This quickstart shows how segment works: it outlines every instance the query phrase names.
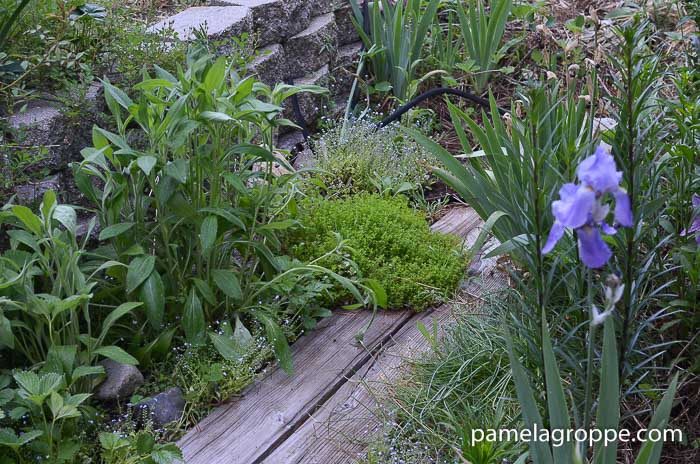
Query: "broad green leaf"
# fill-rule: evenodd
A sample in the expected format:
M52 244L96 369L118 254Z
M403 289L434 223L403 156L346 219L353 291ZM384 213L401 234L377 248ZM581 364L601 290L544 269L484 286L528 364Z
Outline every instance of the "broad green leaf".
M244 356L253 342L253 338L249 331L245 327L237 317L235 330L231 333L230 328L222 334L210 333L209 335L217 351L226 359L233 361L238 361Z
M98 355L103 356L114 361L122 364L133 365L139 365L138 360L136 359L121 348L116 346L107 346L103 347L100 347L93 352Z
M291 352L288 342L284 333L280 326L269 316L265 314L258 314L257 318L262 322L265 328L268 341L273 347L280 366L287 374L291 375L293 372L293 368Z
M217 220L215 216L207 216L203 221L200 230L200 240L202 248L203 253L207 253L213 246L217 238L218 224Z
M197 345L203 343L206 332L206 324L202 307L201 302L197 296L194 288L192 288L185 303L182 324L187 341L192 344Z
M122 304L110 312L103 322L101 331L100 335L98 339L98 343L104 340L109 331L112 327L119 319L133 311L136 308L142 306L143 303L139 302L127 302Z
M136 290L148 277L153 272L155 265L155 256L139 256L133 259L129 265L127 272L127 281L126 292L129 294Z
M229 297L237 301L239 301L242 297L242 292L237 274L234 271L221 269L212 270L212 277L217 287Z
M231 121L235 119L225 113L219 112L208 111L204 111L199 115L205 120L222 122L227 121Z
M96 375L100 375L105 373L104 367L100 365L95 366L80 366L75 369L72 374L71 378L73 382L78 379L89 376Z
M99 240L107 240L118 236L126 232L131 229L135 224L131 222L125 222L106 227L100 232L99 236Z
M137 164L142 171L148 176L151 172L153 168L157 163L157 159L153 156L147 155L145 156L139 156L136 161Z
M42 236L42 224L40 219L28 208L25 206L17 205L12 207L12 212L25 226L30 231L36 235Z
M165 295L164 286L160 274L154 269L139 290L139 300L144 303L147 318L152 327L156 330L160 331L165 311Z

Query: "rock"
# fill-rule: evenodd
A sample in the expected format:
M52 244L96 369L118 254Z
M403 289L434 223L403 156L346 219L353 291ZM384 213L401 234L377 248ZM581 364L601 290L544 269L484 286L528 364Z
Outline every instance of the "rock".
M148 28L146 32L157 33L172 28L181 41L190 41L196 38L195 32L206 27L207 37L213 40L237 37L244 33L253 31L253 18L251 9L243 6L207 6L205 7L191 7L177 14L164 19Z
M54 175L37 182L32 182L14 187L15 201L17 204L28 205L33 205L42 201L44 195L47 191L52 190L58 194L61 190L61 184L59 179L59 175Z
M335 23L335 17L332 12L315 18L308 28L289 39L285 46L288 67L291 73L290 77L300 77L314 72L330 62L331 57L336 53L337 45L337 29Z
M182 392L179 388L175 387L158 394L151 398L145 400L138 404L139 408L148 415L156 427L161 427L171 422L180 420L186 404Z
M81 160L80 151L85 147L91 145L91 127L100 121L100 113L105 109L101 84L92 84L80 100L76 100L75 96L65 95L61 98L72 99L81 110L78 114L65 108L60 102L38 99L30 102L25 111L11 115L8 119L8 124L14 136L14 141L30 152L40 150L45 153L25 171L32 173L55 173L67 169L69 162Z
M331 12L335 10L340 2L339 0L313 0L308 3L313 3L312 15L315 16L326 14Z
M344 45L358 41L360 38L355 26L352 21L353 12L351 6L346 6L335 11L336 24L337 26L338 41L340 45Z
M301 150L305 145L305 140L302 131L294 131L280 137L277 142L276 147L281 150L285 150L290 152L291 154L295 154Z
M284 48L279 44L274 44L257 51L260 53L249 65L248 69L251 74L256 75L259 80L268 85L273 86L275 83L284 82L287 77L288 73L286 65Z
M305 148L304 150L298 153L295 157L293 161L293 166L295 170L307 169L312 168L316 165L316 160L314 154L310 148Z
M105 401L115 401L130 397L138 387L142 385L144 381L143 375L135 366L118 363L110 359L106 359L100 363L104 368L106 372L106 378L98 387L95 396L98 400Z
M334 95L349 93L355 77L356 68L362 47L360 42L350 44L339 47L338 52L333 62L332 74L335 79L332 91Z
M297 94L301 114L307 124L315 122L323 113L323 105L328 99L327 95L319 95L306 92L302 92ZM311 74L302 78L293 80L295 85L315 85L328 88L331 78L328 64L322 67ZM299 124L299 122L293 110L292 104L292 100L288 99L285 104L284 116Z
M314 2L306 0L213 0L211 4L241 6L251 8L253 17L253 30L257 33L260 47L282 41L304 30L312 21Z

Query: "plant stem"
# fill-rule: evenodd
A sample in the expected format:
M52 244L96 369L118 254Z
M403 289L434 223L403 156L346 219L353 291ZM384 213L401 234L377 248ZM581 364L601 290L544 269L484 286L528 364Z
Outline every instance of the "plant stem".
M594 356L595 326L593 320L592 271L587 268L587 304L590 316L589 331L587 351L586 376L586 381L584 395L584 430L588 430L591 422L592 396L593 382L593 364ZM586 443L582 441L582 456L586 456Z

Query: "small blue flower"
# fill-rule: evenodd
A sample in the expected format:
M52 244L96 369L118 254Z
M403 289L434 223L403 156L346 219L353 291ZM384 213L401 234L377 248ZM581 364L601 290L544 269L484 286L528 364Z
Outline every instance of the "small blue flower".
M604 266L612 256L612 252L603 239L600 232L611 235L616 233L616 228L605 222L610 210L610 206L602 202L606 194L611 194L615 200L614 218L616 225L628 227L633 226L633 220L629 195L619 186L623 173L617 170L613 156L603 147L599 146L593 155L589 156L580 163L577 169L579 184L569 183L562 186L559 193L560 199L552 203L552 210L555 220L542 253L549 253L563 236L566 229L576 230L578 239L579 255L584 264L592 269Z

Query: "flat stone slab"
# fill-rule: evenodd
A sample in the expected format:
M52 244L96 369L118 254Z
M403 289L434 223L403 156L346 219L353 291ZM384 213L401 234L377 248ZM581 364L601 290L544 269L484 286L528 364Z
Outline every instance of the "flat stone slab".
M253 29L258 36L258 45L263 46L282 41L304 30L312 21L314 2L306 0L215 0L210 3L218 5L239 6L250 8L253 16Z
M181 41L190 41L196 38L196 31L206 28L208 38L216 39L240 36L241 34L252 31L253 22L251 9L243 6L207 6L205 7L191 7L173 16L164 19L148 28L146 32L155 33L172 28Z

